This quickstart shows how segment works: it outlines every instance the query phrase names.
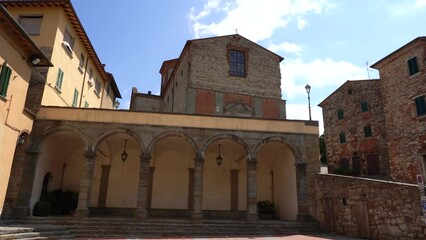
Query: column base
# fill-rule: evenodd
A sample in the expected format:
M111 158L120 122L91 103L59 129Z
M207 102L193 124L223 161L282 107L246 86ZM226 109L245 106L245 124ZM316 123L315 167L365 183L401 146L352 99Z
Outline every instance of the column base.
M8 217L12 218L19 217L26 217L31 216L30 209L31 208L25 207L16 207L14 208L13 208L10 214L11 215L6 217ZM5 217L7 216L6 215L4 216ZM3 218L3 214L2 217Z
M199 221L204 219L204 216L202 212L192 212L191 215L191 220L195 221Z
M134 213L135 218L140 219L147 219L148 215L148 213L146 209L142 209L142 208L140 209L136 209L135 214Z
M91 212L87 209L76 209L74 213L74 218L80 219L84 218L88 218L90 213Z
M297 213L297 221L300 222L312 222L316 220L309 214L303 214L299 213L298 215Z
M259 217L257 213L256 214L248 213L246 215L246 221L249 222L257 222L259 221Z

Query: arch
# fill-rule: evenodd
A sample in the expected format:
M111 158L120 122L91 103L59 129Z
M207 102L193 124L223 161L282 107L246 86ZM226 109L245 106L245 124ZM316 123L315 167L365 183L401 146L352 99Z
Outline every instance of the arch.
M166 131L168 132L163 132L157 135L152 139L147 148L146 153L150 155L152 154L152 151L155 144L156 143L161 140L167 137L180 137L187 141L193 148L194 151L197 155L199 149L197 143L188 135L182 132L176 131Z
M243 147L250 159L251 150L250 149L249 145L241 138L237 136L230 134L218 134L220 135L216 135L207 140L203 145L200 151L201 157L204 158L205 156L205 152L211 143L212 143L218 140L225 139L229 139L234 141L238 143Z
M254 150L254 156L256 156L263 145L270 142L278 142L284 145L289 148L292 152L296 159L296 161L302 158L302 154L299 148L296 147L295 144L286 138L281 136L271 136L273 137L269 137L262 140L258 143Z
M80 136L84 143L84 148L86 152L89 148L89 142L87 137L79 128L72 126L61 126L57 127L54 127L47 130L43 132L43 134L35 139L35 140L29 148L30 151L34 152L38 152L46 139L50 136L56 133L63 131L69 131L75 133Z
M140 149L145 149L144 143L138 134L129 129L123 128L117 128L119 129L114 129L107 131L103 132L97 136L95 138L90 144L91 148L90 150L93 152L96 152L96 150L100 142L101 142L108 137L112 135L119 134L125 134L129 135L135 139L138 143L140 147Z

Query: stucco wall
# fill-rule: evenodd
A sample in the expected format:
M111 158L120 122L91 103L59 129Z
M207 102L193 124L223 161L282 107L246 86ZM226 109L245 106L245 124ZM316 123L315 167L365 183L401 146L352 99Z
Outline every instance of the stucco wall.
M374 239L389 239L396 240L403 239L407 240L412 239L425 239L426 229L425 223L422 220L422 211L420 203L420 192L416 185L398 183L367 179L325 174L319 174L317 177L317 202L318 210L317 219L323 227L341 234Z

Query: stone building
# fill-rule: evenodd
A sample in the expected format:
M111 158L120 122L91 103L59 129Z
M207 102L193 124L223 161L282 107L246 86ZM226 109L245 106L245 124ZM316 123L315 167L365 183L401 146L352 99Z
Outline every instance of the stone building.
M26 144L26 139L31 130L35 116L32 112L33 105L27 100L31 97L29 87L39 80L40 71L52 65L49 60L44 54L24 31L14 20L3 6L0 4L0 123L0 183L0 213L2 212L3 204L6 195L7 185L13 160L22 157L22 152L18 151Z
M416 183L416 174L422 174L426 177L426 104L425 100L426 90L426 37L418 37L372 65L373 68L379 70L382 84L381 89L383 98L386 132L386 139L387 143L391 175L392 179L403 182Z
M355 81L348 81L336 90L319 104L323 111L325 141L327 148L327 158L330 172L341 171L347 169L351 169L354 175L361 176L373 176L378 177L382 176L386 177L389 173L389 169L387 153L385 119L384 120L383 104L381 94L381 80L359 80Z
M133 92L131 110L104 109L112 106L114 96L120 93L111 86L111 100L103 102L102 93L98 98L99 108L77 108L84 99L79 98L76 108L57 99L39 108L27 145L22 147L23 161L14 160L2 218L29 216L43 193L58 190L78 192L78 206L75 212L75 217L100 216L130 216L144 219L151 217L217 218L257 220L257 202L267 200L274 202L276 218L288 220L300 220L316 216L315 177L319 170L318 121L285 120L285 101L281 100L279 63L284 59L239 35L187 41L180 58L164 62L160 72L162 76L162 88L160 96ZM58 24L58 29L49 27L46 31L58 32L50 58L55 60L56 52L67 60L79 63L78 58L67 56L70 52L62 37L69 23L73 28L67 32L84 38L84 32L69 0L53 1L2 1L16 15L34 13L43 13L41 28L47 18ZM105 91L107 80L114 80L108 73L103 73L98 61L91 58L88 64L81 67L83 71L80 83L84 92L90 95L94 91L84 73L91 66L97 70ZM81 45L86 47L83 55L92 57L88 39L81 38ZM53 96L45 90L42 99ZM72 56L78 56L77 48L72 48Z
M354 172L359 173L358 157L361 153L361 171L364 158L367 165L367 175L369 175L369 160L374 159L373 162L379 161L380 176L389 176L391 180L410 183L417 183L416 178L417 173L426 176L425 170L426 166L426 126L425 121L426 111L426 37L418 37L372 65L380 74L380 80L348 81L323 101L320 105L323 109L325 134L326 135L327 153L332 169L336 164L343 167L349 166ZM370 158L372 153L376 154L374 158Z
M161 92L159 96L150 94L139 93L133 88L130 110L169 112L223 116L232 116L277 119L285 119L285 101L281 99L281 77L279 65L283 58L272 52L239 35L233 35L192 40L187 41L179 58L165 61L160 69L161 79Z

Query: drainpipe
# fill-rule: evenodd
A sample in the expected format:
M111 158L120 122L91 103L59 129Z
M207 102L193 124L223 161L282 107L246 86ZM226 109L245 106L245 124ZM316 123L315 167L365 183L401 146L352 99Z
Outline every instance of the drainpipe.
M106 84L103 84L103 86L101 90L102 91L101 96L100 108L102 108L104 95L105 90L104 92L105 86ZM103 64L102 64L104 72L105 72L105 67L107 65ZM108 82L109 78L107 74L105 73L105 74L107 77L107 84Z
M85 84L85 81L87 73L87 69L89 60L89 56L88 55L86 62L86 64L83 77L83 82L81 90L80 102L79 103L79 108L81 108L82 101L83 97L83 93Z

